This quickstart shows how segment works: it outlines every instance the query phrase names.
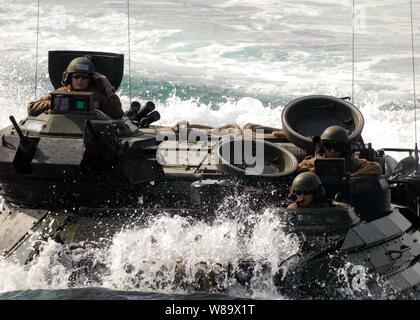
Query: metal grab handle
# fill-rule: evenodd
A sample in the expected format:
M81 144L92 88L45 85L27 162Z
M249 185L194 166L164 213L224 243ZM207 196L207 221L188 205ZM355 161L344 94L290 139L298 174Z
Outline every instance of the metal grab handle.
M25 137L22 132L13 115L12 114L9 118L12 123L13 126L18 134L21 141L25 140Z
M406 246L402 246L401 249L403 250L389 250L384 253L389 256L392 260L396 260L402 257L404 251L408 250L411 247Z

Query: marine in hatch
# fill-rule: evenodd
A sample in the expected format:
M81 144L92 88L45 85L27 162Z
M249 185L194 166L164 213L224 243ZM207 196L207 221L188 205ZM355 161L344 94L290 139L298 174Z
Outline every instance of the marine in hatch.
M322 208L331 206L326 199L326 194L324 189L318 176L311 172L305 172L296 176L291 186L292 196L296 200L288 206L288 209L309 208Z
M352 176L373 175L380 175L382 172L382 168L378 163L359 158L351 152L350 144L347 131L343 128L339 126L330 126L323 132L317 145L315 155L307 157L298 165L298 172L314 171L315 164L315 160L321 158L344 158L346 161L346 165L347 171L351 173Z
M94 98L95 108L103 112L110 117L114 119L119 119L124 115L119 97L115 93L115 89L111 84L105 75L95 71L95 67L88 57L79 57L72 60L63 74L62 85L64 85L56 90L60 92L79 91L94 92ZM36 116L51 108L51 94L36 101L30 102L28 106L28 114L31 116Z

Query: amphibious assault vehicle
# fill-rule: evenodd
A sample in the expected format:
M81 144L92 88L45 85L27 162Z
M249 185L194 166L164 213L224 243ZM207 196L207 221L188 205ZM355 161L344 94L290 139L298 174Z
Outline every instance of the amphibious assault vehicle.
M336 272L330 272L332 266L346 265L361 266L366 273L380 278L389 285L390 290L397 295L417 295L420 282L420 231L420 177L417 173L418 163L417 149L375 149L361 138L364 120L360 111L345 98L318 95L299 98L289 103L282 111L282 130L249 124L243 128L234 125L217 128L180 122L172 128L152 124L161 117L151 101L142 106L134 101L122 119L113 120L95 108L91 92L55 92L51 94L51 109L35 117L29 116L17 123L11 115L11 125L1 130L0 161L0 250L5 259L14 259L25 265L37 257L37 242L34 237L51 238L60 243L66 244L82 241L95 241L101 237L110 237L124 225L164 211L170 214L187 215L210 222L221 200L228 195L249 194L254 211L271 210L286 228L301 235L303 240L302 253L285 259L272 273L279 290L300 291L298 296L312 295L332 297L330 288L339 286ZM325 159L317 162L316 171L327 191L328 198L336 201L334 207L319 209L287 209L290 183L296 174L298 162L314 151L313 137L319 136L329 125L339 125L349 130L353 149L360 157L380 163L384 174L380 176L351 177L346 171L344 159ZM107 76L117 90L123 77L123 54L76 51L50 51L49 56L49 75L54 88L60 87L62 71L74 57L89 55L97 70ZM245 259L234 272L238 282L246 286L255 272L255 263ZM385 153L389 151L409 152L409 156L399 163ZM371 293L376 291L378 282L371 279L366 284Z

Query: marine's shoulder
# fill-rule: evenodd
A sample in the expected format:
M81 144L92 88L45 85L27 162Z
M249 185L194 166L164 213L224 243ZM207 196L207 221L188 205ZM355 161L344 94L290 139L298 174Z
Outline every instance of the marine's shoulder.
M93 92L96 98L99 98L106 99L106 95L104 93L102 89L95 85L91 85L86 91Z
M303 160L304 161L313 161L318 158L317 156L313 155L308 155L310 156L306 156Z
M356 155L351 159L355 162L361 164L367 164L377 166L375 165L380 166L377 162L373 161L370 161L366 159L362 158L359 157L361 156Z
M287 208L288 209L297 209L298 207L296 202L292 202L294 203L289 204Z
M57 89L56 91L61 92L66 92L71 91L71 86L69 85L67 86L63 86Z

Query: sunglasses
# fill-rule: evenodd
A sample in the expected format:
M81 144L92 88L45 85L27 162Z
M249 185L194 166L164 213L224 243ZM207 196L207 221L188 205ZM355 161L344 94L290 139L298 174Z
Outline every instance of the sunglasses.
M321 143L324 149L331 151L331 150L338 151L343 151L345 146L341 143L339 143L331 141L326 141Z
M313 193L312 191L306 191L297 190L293 191L294 194L299 195L309 195Z
M84 79L88 79L89 77L89 75L85 74L73 74L72 77L74 79L80 79L80 78Z

